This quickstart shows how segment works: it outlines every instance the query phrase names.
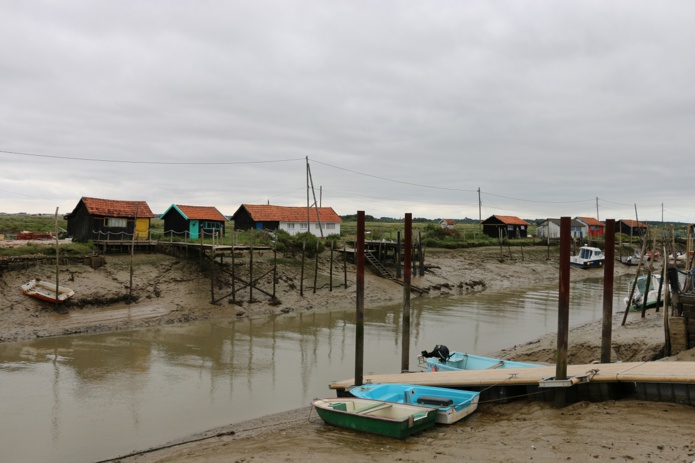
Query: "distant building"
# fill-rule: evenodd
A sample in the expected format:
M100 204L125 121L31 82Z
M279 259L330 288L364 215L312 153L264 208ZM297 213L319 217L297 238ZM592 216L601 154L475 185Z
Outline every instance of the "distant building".
M647 225L641 222L634 220L622 219L616 222L616 233L623 233L632 236L640 236L646 234L647 230Z
M342 221L331 207L319 207L317 212L317 208L311 207L307 213L307 207L292 207L269 205L258 205L242 204L233 216L235 229L244 230L252 229L283 230L292 235L309 232L316 236L321 236L323 231L323 236L334 234L340 234L340 228Z
M549 218L540 223L536 228L536 236L540 238L560 238L560 228L561 219L557 218ZM585 238L586 234L584 231L584 224L578 220L572 219L570 222L570 234L572 238L579 239Z
M224 236L227 219L219 210L211 206L198 206L180 205L172 204L161 217L164 222L164 235L183 238L200 239L201 233L205 236L210 237L214 234L217 236Z
M82 197L72 212L66 215L68 233L74 241L85 242L92 240L132 240L135 233L135 239L149 239L150 222L154 215L145 201L136 201L116 200Z
M591 217L576 217L575 219L583 224L583 233L584 237L592 238L596 237L600 237L605 235L605 225L598 220Z
M527 236L529 223L517 217L511 216L504 216L492 215L492 216L482 221L483 229L483 233L494 238L526 238Z
M446 229L454 229L455 227L455 221L452 219L442 219L439 224L441 228Z

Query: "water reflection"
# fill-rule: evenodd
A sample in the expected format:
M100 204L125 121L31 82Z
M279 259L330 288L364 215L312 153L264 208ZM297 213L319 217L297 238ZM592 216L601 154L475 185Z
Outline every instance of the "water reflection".
M354 375L354 311L291 314L268 318L206 322L113 333L41 339L35 341L0 345L0 413L0 446L3 461L95 461L155 445L195 432L309 404L313 397L330 395L327 383ZM417 352L441 343L457 350L485 353L525 341L557 329L557 287L538 288L442 299L415 299L411 306L411 369L415 369ZM399 305L367 309L365 332L365 373L400 371L401 314ZM574 325L601 318L602 280L596 279L572 283L570 323ZM617 279L614 307L621 310L620 301L628 282Z

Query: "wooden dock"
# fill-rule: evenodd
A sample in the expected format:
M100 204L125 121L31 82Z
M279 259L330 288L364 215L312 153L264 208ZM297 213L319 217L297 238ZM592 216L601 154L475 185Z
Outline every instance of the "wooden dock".
M653 361L599 364L568 365L567 373L569 384L560 384L554 381L556 366L543 366L535 368L522 368L428 372L419 372L392 374L364 375L364 383L404 383L417 385L486 391L488 400L498 400L515 396L524 396L544 400L551 400L552 391L558 387L565 387L568 392L573 391L567 396L573 401L581 400L602 401L631 396L645 400L668 401L695 405L695 362L668 362ZM330 383L329 388L337 391L338 395L346 395L350 387L354 386L354 378Z

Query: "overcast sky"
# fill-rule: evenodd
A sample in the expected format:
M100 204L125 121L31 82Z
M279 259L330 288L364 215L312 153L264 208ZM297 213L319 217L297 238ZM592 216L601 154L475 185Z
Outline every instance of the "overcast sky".
M372 216L447 218L479 217L479 197L483 219L493 214L533 218L576 216L635 219L676 221L695 222L692 155L695 137L695 1L416 1L310 1L294 0L262 1L69 1L0 0L0 212L70 212L82 196L146 200L156 214L173 204L212 205L230 216L242 204L307 205L307 156L317 201L343 215L362 210Z

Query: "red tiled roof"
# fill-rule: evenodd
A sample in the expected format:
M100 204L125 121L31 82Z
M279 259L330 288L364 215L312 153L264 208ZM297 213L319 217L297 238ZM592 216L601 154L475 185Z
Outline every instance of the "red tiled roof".
M175 206L189 219L198 220L227 221L226 217L214 207L210 206L199 206L179 205Z
M242 206L247 210L253 220L259 222L270 221L293 222L307 222L307 207L291 207L268 205L255 205L243 204ZM318 207L320 220L323 223L339 223L343 222L331 207ZM316 212L316 207L310 208L309 219L310 222L318 222Z
M512 225L529 225L527 222L517 217L511 216L492 215L494 216L491 217L495 217L503 223L505 224Z
M579 217L577 218L581 220L588 225L593 226L604 226L604 224L598 220L591 217Z
M137 218L154 218L154 215L145 201L137 201L115 200L86 197L82 197L81 199L90 215L119 218L132 218L136 216L137 211Z

